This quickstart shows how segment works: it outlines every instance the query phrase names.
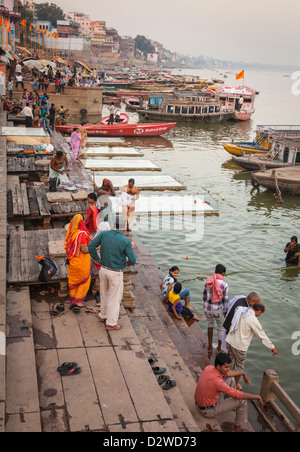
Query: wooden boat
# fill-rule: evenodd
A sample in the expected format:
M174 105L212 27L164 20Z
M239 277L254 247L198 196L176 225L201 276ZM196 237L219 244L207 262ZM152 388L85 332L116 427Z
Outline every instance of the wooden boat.
M300 167L290 167L288 168L284 168L265 170L267 171L253 172L251 175L252 184L255 186L262 186L268 189L275 191L279 189L282 193L296 195L300 195Z
M142 107L140 99L137 97L132 96L130 97L125 97L125 100L126 108L131 111L135 111L140 108Z
M255 155L233 156L232 158L233 162L245 169L252 171L257 171L263 169L269 169L299 166L300 164L300 140L294 140L286 138L287 139L274 139L271 150L263 155Z
M255 91L247 87L238 87L224 86L226 87L216 88L215 93L216 99L220 101L226 108L233 107L235 111L234 114L234 119L241 121L249 120L255 111L254 105L255 95ZM241 97L244 103L240 104L240 101Z
M121 100L123 100L119 97L105 96L103 98L103 103L105 104L109 104L113 103L115 105L119 105L121 104Z
M95 124L96 125L86 124L85 126L88 136L98 136L117 137L121 136L125 137L158 136L163 134L171 130L176 124L176 121L171 123L154 123L126 124L114 123L113 125ZM62 126L55 126L57 131L68 135L72 133L74 128L79 126L75 125L66 125Z
M120 116L120 122L118 123L124 124L128 124L129 120L129 116L125 113L121 113ZM105 116L107 117L102 118L100 122L101 124L105 124L107 125L109 120L109 116Z
M148 108L138 110L139 115L143 118L154 120L171 120L183 122L198 122L219 123L231 119L234 114L233 108L228 110L222 107L221 103L210 96L206 96L203 94L198 96L194 94L194 101L186 97L176 99L174 98L170 99L164 98L163 100L157 109Z
M234 143L229 143L223 145L226 151L232 155L237 156L241 156L245 154L266 154L269 150L261 146L256 146L251 142L238 142L236 143L232 142Z
M300 125L258 125L256 129L256 136L252 142L234 142L223 145L227 152L228 152L232 155L239 156L246 154L265 154L270 151L274 143L278 140L286 139L295 140L300 139Z

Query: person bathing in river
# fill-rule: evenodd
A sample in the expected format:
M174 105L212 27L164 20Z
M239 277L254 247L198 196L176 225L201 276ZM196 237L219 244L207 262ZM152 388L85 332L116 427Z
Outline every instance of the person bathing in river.
M131 231L130 227L130 223L133 221L135 213L135 202L139 197L139 191L135 184L135 180L131 178L128 180L128 184L123 187L121 194L122 215L126 223L126 229L129 233Z
M182 290L182 284L178 282L176 282L173 286L172 290L169 291L168 296L168 308L170 313L174 314L176 318L180 320L183 318L182 315L186 315L187 316L191 319L198 321L201 319L191 311L191 310L184 306L182 306L180 294Z
M161 292L162 290L163 301L168 301L169 292L171 291L173 286L177 281L178 276L180 271L178 267L174 266L169 269L169 272L161 283L160 286ZM185 301L185 307L191 310L192 310L190 303L190 290L187 288L180 291L180 299Z
M287 243L285 248L284 251L287 255L285 261L286 259L287 264L289 264L293 265L298 264L298 268L300 268L300 244L298 244L298 238L295 236L291 236L291 241Z

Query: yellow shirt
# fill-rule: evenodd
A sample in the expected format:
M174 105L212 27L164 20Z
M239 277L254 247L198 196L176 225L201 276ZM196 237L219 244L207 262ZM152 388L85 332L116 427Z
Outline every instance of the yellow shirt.
M179 294L176 294L172 291L170 291L169 294L169 300L173 305L176 300L177 302L178 297L180 300L180 298Z

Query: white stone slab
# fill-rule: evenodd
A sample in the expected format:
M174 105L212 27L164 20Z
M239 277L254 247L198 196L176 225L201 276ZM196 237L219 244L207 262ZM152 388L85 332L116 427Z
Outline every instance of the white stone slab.
M126 144L124 139L119 137L87 137L86 142L89 145L95 143L99 145L112 145L115 143L121 144L122 143ZM66 141L68 142L70 141L70 137L65 137Z
M134 175L135 183L139 190L149 190L153 191L160 190L184 190L187 188L171 176L167 175L136 175L135 177ZM113 185L116 190L120 189L125 186L128 182L129 176L119 175L109 175L106 173L100 174L99 172L95 172L95 183L98 188L102 186L103 179L106 178L110 179Z
M102 171L106 170L111 171L161 171L161 168L152 162L148 160L136 159L131 158L129 159L110 159L100 158L98 159L89 158L81 160L85 168L95 171Z
M134 148L130 147L125 147L115 146L117 147L103 146L94 147L86 147L80 154L80 158L93 157L142 157L144 154Z
M9 136L23 136L44 137L49 137L49 135L45 132L43 128L37 128L17 127L0 127L0 135Z
M149 196L141 195L139 197L135 202L135 214L138 215L171 215L170 216L183 214L193 216L206 214L218 214L219 212L214 209L211 205L201 199L201 196L165 194L163 195L153 195ZM119 197L110 197L113 211L122 214L122 208Z

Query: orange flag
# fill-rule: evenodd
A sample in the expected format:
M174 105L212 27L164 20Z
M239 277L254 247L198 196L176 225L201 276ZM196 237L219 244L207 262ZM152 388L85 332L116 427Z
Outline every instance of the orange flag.
M236 74L236 79L243 79L244 77L244 71L243 69L240 73Z
M26 21L24 18L20 23L21 26L26 27Z
M6 18L3 25L6 26L7 26L8 22L8 19Z
M7 30L8 33L11 34L11 24L9 24L9 26Z

